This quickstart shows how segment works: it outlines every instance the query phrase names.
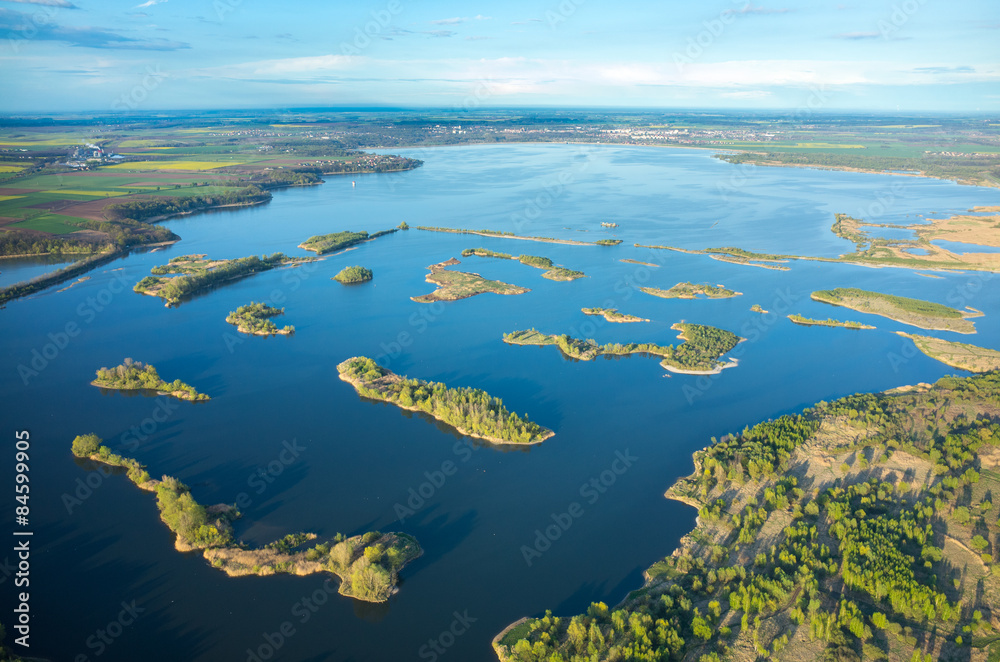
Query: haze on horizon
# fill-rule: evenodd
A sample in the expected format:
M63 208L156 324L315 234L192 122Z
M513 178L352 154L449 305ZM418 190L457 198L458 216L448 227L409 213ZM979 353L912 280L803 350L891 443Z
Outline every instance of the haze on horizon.
M809 2L802 0L715 0L701 3L577 0L470 4L466 2L389 0L343 4L308 0L289 7L241 0L0 0L0 80L4 87L0 113L182 109L367 106L479 108L523 106L565 106L770 109L818 105L825 109L992 112L1000 109L1000 4L986 0L901 0Z

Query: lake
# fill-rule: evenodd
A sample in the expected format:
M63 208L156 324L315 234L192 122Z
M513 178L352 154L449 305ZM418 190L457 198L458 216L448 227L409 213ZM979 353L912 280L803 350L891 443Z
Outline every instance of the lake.
M581 613L593 600L616 604L642 583L641 571L671 551L694 524L695 510L661 496L675 479L692 471L691 453L718 437L821 400L962 374L917 352L894 332L915 327L810 301L812 290L855 287L982 309L975 336L916 331L996 348L1000 334L1000 302L986 275L952 272L934 280L907 270L795 261L783 272L719 262L702 255L636 248L635 243L697 248L735 246L754 251L836 257L854 247L829 231L837 211L881 223L909 223L918 213L961 213L976 205L1000 205L1000 191L907 176L729 165L700 150L564 145L510 145L394 151L425 160L423 168L403 173L328 178L324 185L277 191L269 205L186 216L166 223L183 240L159 252L139 252L93 270L88 280L58 292L69 283L9 304L0 314L5 358L0 386L6 432L31 431L31 655L59 660L132 660L149 658L207 661L260 659L357 661L427 659L436 644L441 660L494 661L490 640L520 616ZM176 475L204 505L250 500L235 528L238 538L257 546L293 532L312 531L325 538L377 529L416 535L426 553L402 570L400 592L383 605L361 603L323 590L326 575L228 578L194 553L178 553L149 493L72 457L69 442L88 431L148 466L151 475ZM356 354L370 356L401 375L484 389L557 434L541 445L518 449L471 442L427 417L363 400L337 376L336 364ZM192 252L225 259L278 251L304 256L297 244L316 233L388 229L400 223L493 230L577 240L622 239L620 247L573 246L420 231L400 231L307 266L269 271L213 290L172 308L130 289L156 265ZM502 333L528 328L609 342L677 342L670 325L681 320L725 328L749 339L734 350L740 366L710 377L669 374L651 357L569 362L554 347L505 346ZM469 257L458 268L532 289L518 297L487 294L451 303L419 304L409 298L433 291L425 268L476 247L545 256L588 277L556 283L518 262ZM102 392L89 384L97 368L120 364L126 356L154 365L165 380L181 379L213 398L205 404ZM224 321L228 312L255 299L286 308L276 324L296 326L293 337L243 337ZM744 294L727 300L664 300L638 292L637 286L669 287L680 281L719 283ZM795 325L784 317L796 312L808 317L850 319L877 325L875 332ZM597 305L653 320L638 324L611 324L579 311ZM357 264L373 269L374 281L351 287L330 280L342 267ZM4 280L37 275L38 264L7 264ZM538 531L563 521L557 539L538 541ZM3 591L8 634L14 591ZM13 502L7 498L2 512L13 529Z

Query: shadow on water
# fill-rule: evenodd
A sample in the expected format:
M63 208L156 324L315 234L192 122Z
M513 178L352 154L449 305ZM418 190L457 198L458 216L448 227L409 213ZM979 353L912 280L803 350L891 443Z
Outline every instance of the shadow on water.
M562 602L551 610L556 615L585 613L592 602L605 602L609 607L613 608L625 598L629 593L642 587L644 582L642 569L637 568L630 572L615 586L609 589L603 589L604 583L587 582L582 585Z

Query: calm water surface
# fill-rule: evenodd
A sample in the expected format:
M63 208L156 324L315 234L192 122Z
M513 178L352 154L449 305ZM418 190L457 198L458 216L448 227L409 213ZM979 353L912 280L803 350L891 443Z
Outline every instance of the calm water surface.
M31 430L33 655L59 660L245 660L275 644L281 660L414 660L460 616L469 624L441 659L491 661L490 639L505 625L524 615L581 613L591 601L618 602L641 584L641 570L670 552L694 523L694 510L661 497L667 486L692 469L690 454L716 437L823 399L940 378L955 371L920 354L892 332L913 327L812 302L810 291L848 285L981 309L977 336L955 337L987 346L1000 346L997 291L976 274L947 274L935 280L904 270L792 262L787 273L721 263L702 256L635 248L635 243L835 256L853 247L829 232L835 212L858 214L894 185L894 203L876 220L903 224L930 210L945 214L1000 203L1000 192L917 178L781 168L737 168L697 151L564 145L443 148L400 152L426 161L414 172L332 179L323 185L279 191L265 207L194 215L167 223L184 240L165 250L132 255L91 272L88 282L11 303L0 313L4 358L0 385L5 430ZM403 531L417 536L426 554L403 570L401 589L386 605L369 605L323 591L325 576L228 578L197 555L177 553L151 499L120 476L106 477L70 455L70 440L88 431L148 465L151 474L178 476L204 505L250 499L236 535L254 546L303 529L325 538L375 529ZM397 373L484 389L558 434L540 446L512 450L467 443L447 427L390 406L362 401L336 374L336 364L352 355L374 356ZM226 258L280 251L301 256L297 244L315 233L392 227L404 220L415 225L484 228L573 239L621 238L619 247L555 245L418 231L399 232L310 266L266 272L196 297L174 309L130 290L152 267L184 253ZM671 325L679 320L720 326L749 338L734 351L741 364L712 378L666 374L654 358L568 362L552 347L513 347L500 342L503 332L530 327L608 342L674 342ZM459 267L532 289L522 296L485 295L447 304L418 304L408 298L431 291L425 267L477 246L515 254L544 255L588 277L560 284L519 263L470 257ZM153 364L166 379L181 378L214 399L198 404L101 392L87 384L97 368L119 364L126 356ZM278 323L296 326L294 337L245 338L224 322L227 312L252 300L267 300L287 310ZM722 301L661 300L638 292L634 285L669 287L679 281L719 283L745 294ZM522 550L575 501L584 513L529 566ZM873 322L876 332L796 326L783 317L789 313ZM610 324L579 312L589 306L612 307L653 320L647 324ZM374 282L346 288L329 278L352 263L373 269ZM580 488L610 469L619 453L635 459L594 497ZM110 626L133 601L139 617L126 627ZM302 450L285 465L279 461L286 442ZM4 498L4 521L13 529L12 501ZM458 469L442 483L438 473L447 461ZM95 637L99 630L121 633L105 644ZM4 613L11 614L13 591L4 590ZM655 263L655 268L621 262L622 257ZM269 482L249 481L270 467ZM754 302L771 313L751 313Z

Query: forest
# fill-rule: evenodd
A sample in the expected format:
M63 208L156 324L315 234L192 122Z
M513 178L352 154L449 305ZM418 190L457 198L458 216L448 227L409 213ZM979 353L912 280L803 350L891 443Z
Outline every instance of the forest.
M361 396L392 403L404 408L422 411L454 427L465 434L501 443L536 443L553 436L553 432L528 419L527 414L520 416L508 410L501 399L491 396L483 390L467 387L448 388L444 384L399 376L381 367L372 359L365 357L354 357L337 365L342 379L352 384Z
M992 501L1000 476L986 469L981 459L1000 445L1000 430L995 403L1000 400L1000 372L966 378L944 377L933 386L880 394L860 394L817 405L727 436L695 454L695 473L672 486L667 495L699 507L699 523L677 552L647 569L648 582L614 609L595 602L584 615L557 617L550 612L512 627L495 643L499 657L506 662L580 662L598 660L670 660L783 659L786 647L794 658L832 662L966 660L1000 657L995 549L1000 533Z
M258 335L290 334L295 332L294 326L288 325L280 329L270 318L284 314L284 308L276 308L263 303L252 302L247 305L238 307L236 311L231 311L226 318L226 322L237 326L240 332Z
M155 276L148 276L139 281L133 288L135 292L144 294L149 293L165 299L168 305L176 305L185 297L221 282L242 278L289 263L301 261L301 258L290 258L281 253L275 253L269 256L252 256L224 261L213 268L170 278Z
M351 284L365 282L372 280L373 274L371 270L360 266L349 266L340 271L340 272L332 278L343 284Z

